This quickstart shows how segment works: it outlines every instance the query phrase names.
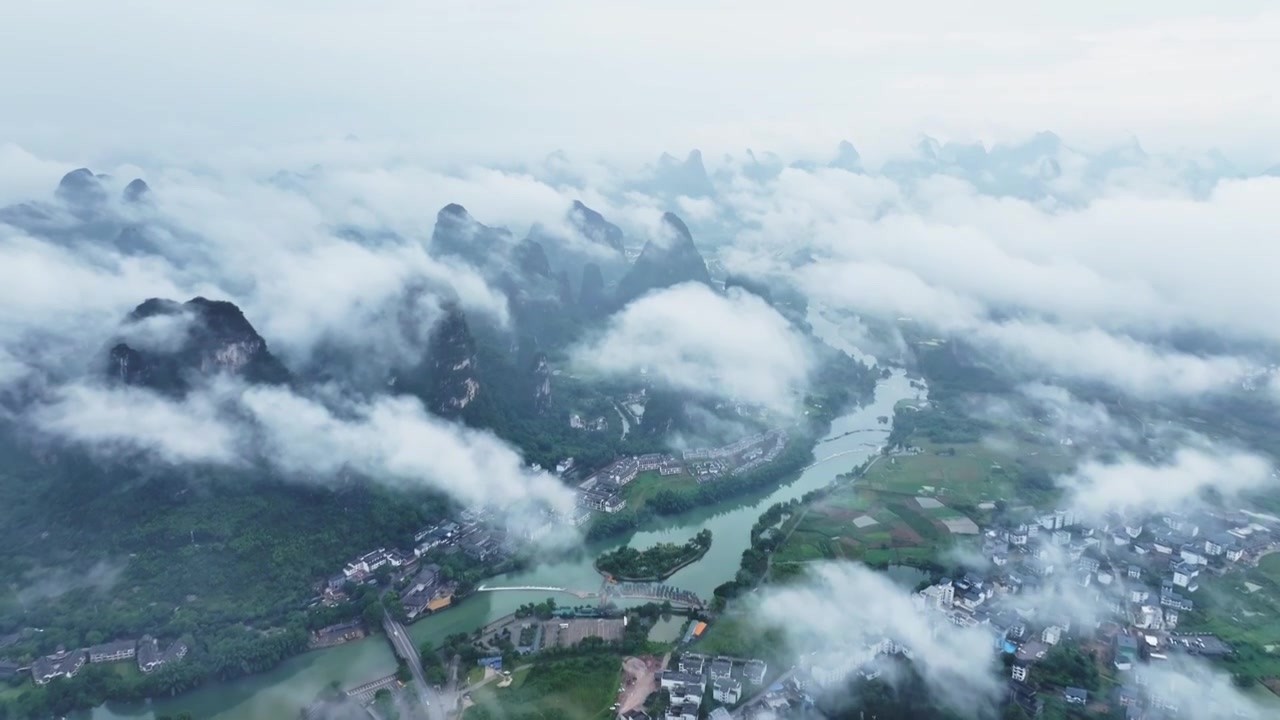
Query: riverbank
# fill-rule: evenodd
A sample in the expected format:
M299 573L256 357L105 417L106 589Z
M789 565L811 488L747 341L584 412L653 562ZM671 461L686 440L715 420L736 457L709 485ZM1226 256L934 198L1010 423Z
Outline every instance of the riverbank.
M608 581L643 583L664 581L682 569L701 559L712 546L713 534L705 530L700 532L682 546L667 543L659 544L638 552L628 544L600 556L594 562L595 569ZM660 571L653 568L665 565Z

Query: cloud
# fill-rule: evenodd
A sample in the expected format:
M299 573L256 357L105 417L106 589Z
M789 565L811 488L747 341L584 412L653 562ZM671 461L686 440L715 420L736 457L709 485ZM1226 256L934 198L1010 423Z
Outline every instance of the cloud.
M968 167L965 178L944 177L936 167L914 181L790 167L770 182L738 181L724 199L747 224L741 240L723 259L729 270L784 273L817 304L890 323L906 318L939 335L962 338L1024 374L1070 378L1106 384L1147 399L1231 391L1280 344L1280 333L1260 308L1280 304L1275 285L1261 268L1280 260L1264 229L1276 223L1280 178L1219 179L1206 194L1195 193L1182 173L1143 159L1156 184L1133 187L1105 174L1087 181L1094 195L1069 205L1052 205L977 191L985 166ZM814 258L791 271L787 264L807 255Z
M28 417L35 427L47 433L72 439L108 455L146 454L170 464L205 463L235 465L241 463L242 436L216 397L199 393L179 402L144 389L121 387L108 389L84 384L72 384L55 389L51 401L31 407Z
M310 398L279 387L246 387L225 379L178 400L135 388L106 388L81 384L61 388L53 399L30 410L27 417L38 430L79 443L95 453L140 455L173 464L209 464L239 467L266 466L296 481L329 484L350 473L393 487L436 491L467 507L496 505L514 529L531 531L543 525L542 511L567 512L574 506L574 495L553 476L528 467L517 452L493 435L442 420L427 413L416 399L406 397L348 398L330 388Z
M37 568L26 573L23 578L17 598L24 605L59 596L74 590L85 589L105 591L115 586L125 569L125 564L106 560L99 560L90 567L83 569L72 569L64 567Z
M1079 517L1098 521L1108 513L1132 511L1144 514L1184 509L1199 502L1201 493L1210 490L1230 500L1243 491L1280 484L1270 461L1252 453L1209 446L1188 446L1177 449L1168 459L1149 463L1127 455L1111 463L1094 460L1084 462L1071 474L1059 479L1059 485L1068 491L1070 505Z
M417 399L385 397L366 402L350 402L333 409L316 400L304 398L284 389L256 387L246 390L241 400L260 430L264 454L281 469L292 473L331 475L347 469L405 487L428 487L445 492L467 506L495 503L524 510L541 505L561 513L570 510L574 503L572 494L551 475L530 469L517 453L492 434L449 423L427 414Z
M1150 699L1168 707L1177 708L1179 713L1194 712L1195 716L1207 720L1226 720L1236 718L1260 720L1273 714L1235 687L1229 677L1204 662L1176 654L1167 661L1149 663L1139 669L1145 691Z
M760 622L781 629L790 650L799 655L815 655L816 662L853 674L862 662L858 649L887 638L906 646L913 654L912 661L924 679L932 696L959 711L974 712L974 708L991 707L1001 688L993 665L995 658L990 635L979 628L961 628L915 607L911 593L885 576L857 563L825 563L811 566L807 579L799 584L766 588L750 609Z
M731 397L783 412L793 411L813 363L803 337L780 315L758 297L734 288L723 296L702 285L690 283L651 293L633 302L613 317L603 334L580 345L573 352L574 364L592 371L637 378L644 372L650 378L692 394Z

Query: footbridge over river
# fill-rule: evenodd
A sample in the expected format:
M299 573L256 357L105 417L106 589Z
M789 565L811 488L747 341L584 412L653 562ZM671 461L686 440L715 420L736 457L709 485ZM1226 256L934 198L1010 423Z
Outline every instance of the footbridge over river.
M582 599L598 597L600 593L587 591L573 590L561 587L543 586L491 586L483 585L476 588L476 592L544 592L553 593L570 594Z
M597 598L602 605L612 600L648 600L660 603L667 602L676 607L701 608L703 604L702 600L693 592L672 586L655 583L613 582L605 581L598 591L579 590L561 587L547 586L495 586L483 585L476 588L476 592L540 592L566 594L572 595L580 599Z

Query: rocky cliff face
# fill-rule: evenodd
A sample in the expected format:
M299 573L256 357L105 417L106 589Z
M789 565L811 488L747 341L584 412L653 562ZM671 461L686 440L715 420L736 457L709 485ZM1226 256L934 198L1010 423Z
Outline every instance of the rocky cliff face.
M233 303L197 297L185 303L162 299L150 299L141 304L128 316L121 334L125 338L113 344L108 357L108 375L116 381L166 392L183 392L201 379L224 373L239 376L251 382L283 383L289 379L289 372L269 351L267 344ZM143 338L139 332L145 324L158 320L172 320L163 324L165 337Z
M710 278L705 261L698 250L686 225L671 212L663 215L661 235L647 242L636 262L620 283L617 295L618 304L622 305L650 291L692 281L710 284Z
M514 260L517 272L524 278L546 278L551 276L551 266L543 246L538 242L530 238L526 238L518 243L514 249Z
M475 220L462 205L448 204L438 212L429 248L432 255L457 257L481 269L493 267L498 260L508 252L513 242L511 234L506 229L489 227Z
M424 400L431 411L446 417L455 417L475 401L481 391L476 354L476 343L463 313L457 306L448 308L445 315L433 331L428 345L426 362L422 371L425 375Z
M608 300L606 295L603 277L600 267L594 263L588 263L583 269L580 295L578 305L586 316L591 317L602 315L608 311Z
M614 251L620 255L624 254L624 236L621 228L608 221L598 212L587 206L580 201L575 200L567 215L568 221L586 238L594 243Z
M71 208L88 210L95 209L105 203L107 196L107 192L100 178L87 168L79 168L64 175L55 191L55 197Z
M694 148L683 161L665 152L659 159L652 172L652 177L641 184L641 188L651 193L671 197L685 196L697 198L714 196L715 189L705 168L701 152Z
M150 189L146 182L139 178L135 178L124 189L122 193L122 199L127 203L135 203L144 202L150 199Z

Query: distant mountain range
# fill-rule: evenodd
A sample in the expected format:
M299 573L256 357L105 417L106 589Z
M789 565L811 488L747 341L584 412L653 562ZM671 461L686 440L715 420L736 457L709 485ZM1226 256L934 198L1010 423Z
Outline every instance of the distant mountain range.
M477 220L460 204L448 204L439 211L427 248L429 254L471 266L506 297L513 327L503 330L481 317L478 328L458 303L449 301L425 340L426 354L382 380L394 390L419 396L432 413L449 418L549 412L556 394L548 354L569 346L584 328L600 322L632 300L652 291L691 281L711 284L707 265L683 220L669 212L662 217L659 232L647 241L634 265L627 260L624 230L581 201L574 201L556 228L536 224L522 240L503 227L491 227ZM234 302L197 296L191 299L150 298L142 302L113 330L102 328L106 348L98 364L105 380L179 396L215 376L230 375L251 383L292 384L354 380L343 376L361 364L353 349L323 346L317 351L327 367L289 370ZM0 221L69 247L89 243L128 255L157 255L163 252L156 230L129 207L153 202L153 191L142 178L120 186L111 178L83 168L65 174L49 202L34 202L0 208ZM681 166L693 175L704 174L697 153Z

